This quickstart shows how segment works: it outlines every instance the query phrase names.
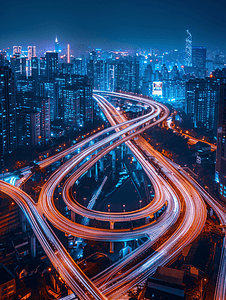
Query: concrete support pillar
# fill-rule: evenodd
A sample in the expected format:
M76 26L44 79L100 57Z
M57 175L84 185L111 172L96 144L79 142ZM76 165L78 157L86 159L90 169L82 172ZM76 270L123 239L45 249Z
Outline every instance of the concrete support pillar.
M123 170L123 166L124 156L124 144L121 144L121 157L120 162L121 170Z
M91 167L88 171L88 177L92 177L92 169Z
M100 160L100 172L103 172L104 170L104 160L102 157Z
M142 168L139 162L137 160L137 170L141 170Z
M111 150L110 152L111 156L114 150ZM110 145L114 144L113 143L113 141L110 141Z
M123 246L124 248L127 247L127 241L125 241L124 243L123 241Z
M97 181L98 177L98 163L96 163L95 166L95 178Z
M110 242L110 253L114 253L114 242ZM110 229L114 229L114 222L110 221Z
M112 152L112 180L115 181L116 167L116 153L114 149Z
M35 235L32 235L31 240L31 255L34 259L36 256L36 239Z
M25 216L23 212L21 211L20 215L21 221L21 225L23 233L24 232L26 232L27 228L27 221Z
M71 221L76 222L76 213L75 212L71 210Z

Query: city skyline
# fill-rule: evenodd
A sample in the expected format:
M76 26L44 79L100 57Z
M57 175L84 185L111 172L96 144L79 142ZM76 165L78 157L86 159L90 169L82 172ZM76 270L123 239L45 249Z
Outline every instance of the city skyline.
M17 299L104 300L113 299L143 300L226 299L226 44L224 36L226 3L222 0L210 1L151 0L79 1L41 0L37 2L9 0L1 4L0 67L0 293L0 299Z
M72 48L78 48L83 49L89 47L99 47L104 49L131 48L173 48L184 49L185 32L188 28L193 37L193 45L200 46L205 46L210 49L213 48L226 49L226 44L224 41L224 28L226 24L223 14L226 5L223 0L215 2L214 5L205 1L192 1L182 4L175 0L168 2L164 0L160 3L144 0L138 3L137 1L117 1L112 4L99 0L94 3L90 0L83 3L76 1L68 1L62 10L62 5L58 0L53 3L41 1L38 6L25 0L21 1L19 5L16 1L11 0L6 3L2 3L2 11L6 13L10 5L10 18L8 13L3 14L1 20L4 31L0 38L0 49L11 48L15 45L19 44L23 47L30 44L36 45L39 51L44 49L49 50L54 45L52 41L57 34L61 45L71 44Z

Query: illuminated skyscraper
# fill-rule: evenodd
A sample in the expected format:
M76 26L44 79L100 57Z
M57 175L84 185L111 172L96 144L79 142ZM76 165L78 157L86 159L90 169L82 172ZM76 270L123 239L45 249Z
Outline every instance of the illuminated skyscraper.
M31 60L33 58L31 57L36 57L36 46L29 46L27 47L28 51L28 60Z
M186 66L192 66L192 37L191 33L187 30L186 31L186 47L185 52L186 56L185 58L186 62Z
M58 72L58 53L50 52L46 52L45 59L46 57L46 76L48 80L52 79L56 77Z
M54 52L58 53L59 51L59 43L56 35L55 44L55 51Z
M17 54L21 54L21 46L13 46L13 55Z
M197 68L197 77L206 77L206 47L198 46L193 46L192 49L192 66L193 68Z
M33 146L37 146L39 142L40 136L40 112L32 110L28 108L23 108L19 110L17 110L17 135L18 145L21 146L26 146L24 145Z
M48 98L43 98L41 101L41 119L40 123L41 139L43 144L47 144L49 142L50 138L50 99Z
M186 84L186 92L185 111L191 118L195 127L197 127L201 124L205 126L207 130L212 130L215 134L217 130L218 109L219 93L219 81L212 78L207 78L206 80L202 79L190 79Z
M216 180L219 184L219 190L220 196L225 202L226 198L226 86L225 84L220 86L220 91L219 112L218 122L217 143L216 164L216 174L215 178Z
M80 93L78 87L75 85L71 85L73 86L68 86L63 89L64 109L64 121L65 125L79 128L80 124Z
M73 75L71 76L72 84L79 91L80 103L80 126L85 124L88 120L88 122L93 122L94 112L94 107L92 93L93 88L89 78L86 76Z
M15 88L14 73L13 75L12 70L7 67L1 67L0 70L0 128L0 166L4 165L3 164L3 155L14 150L16 147L16 107Z

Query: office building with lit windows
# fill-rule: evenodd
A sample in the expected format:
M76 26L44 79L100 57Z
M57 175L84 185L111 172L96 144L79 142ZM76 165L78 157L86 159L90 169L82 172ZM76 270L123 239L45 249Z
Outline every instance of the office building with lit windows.
M218 125L217 138L217 142L216 163L216 172L215 176L216 182L218 182L220 196L222 200L226 201L226 84L220 86L220 91L219 112Z
M15 149L17 145L16 130L16 104L15 85L14 76L11 69L7 67L0 67L0 163L3 167L3 156L7 153L11 152Z
M86 76L72 75L74 76L71 76L72 85L73 85L77 88L79 92L80 102L80 126L82 126L86 123L89 122L93 122L94 114L94 106L92 94L93 87L88 77Z
M22 108L24 109L17 110L17 134L18 146L32 146L34 147L38 145L40 140L40 112L35 111L30 109Z
M50 127L50 99L48 98L42 98L41 101L41 111L40 124L41 138L42 144L47 144L50 140L51 136Z
M196 68L196 76L200 78L203 77L205 78L206 76L206 47L202 47L194 46L192 48L192 67L195 68Z
M46 74L47 80L48 80L52 79L56 77L58 73L58 53L54 52L46 52L45 56L46 64Z
M17 54L21 55L21 53L22 47L20 46L13 46L13 55Z
M74 85L70 86L68 86L63 89L64 112L64 116L63 121L64 119L64 124L73 128L79 128L80 124L80 95L78 87Z
M193 79L189 80L186 84L185 98L185 111L191 118L195 127L198 127L200 125L204 125L207 130L213 130L216 135L217 130L218 112L219 92L219 88L220 84L219 81L213 78L208 78L206 79Z
M31 60L33 58L31 57L36 57L36 46L29 46L27 47L28 53L28 60Z

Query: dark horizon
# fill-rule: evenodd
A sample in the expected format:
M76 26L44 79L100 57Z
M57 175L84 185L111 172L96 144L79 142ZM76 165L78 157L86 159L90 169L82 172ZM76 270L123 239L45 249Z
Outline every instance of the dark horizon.
M226 42L224 36L224 32L226 25L226 20L224 14L226 7L225 1L219 0L213 4L211 1L198 1L192 0L186 3L182 3L177 0L168 1L164 0L159 2L147 0L136 1L134 0L127 0L123 1L115 0L113 4L102 0L93 1L89 0L84 2L78 1L68 1L62 4L59 0L54 1L46 1L40 0L38 5L27 0L20 1L10 0L1 4L1 28L5 28L0 37L0 50L9 47L11 50L14 45L20 45L24 48L29 45L36 45L38 51L54 49L54 41L56 34L61 45L71 44L71 48L97 48L108 49L143 48L174 49L183 50L185 47L185 32L188 28L193 37L193 45L200 46L205 46L209 49L213 50L217 48L221 50L226 49Z

